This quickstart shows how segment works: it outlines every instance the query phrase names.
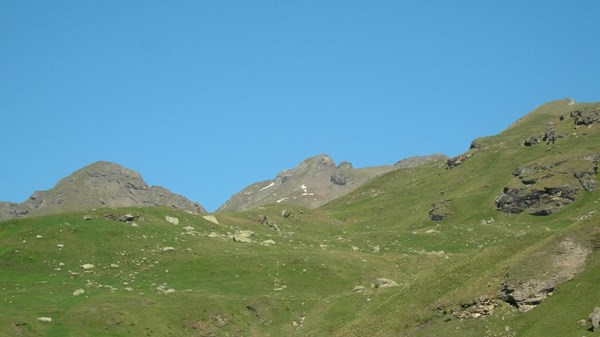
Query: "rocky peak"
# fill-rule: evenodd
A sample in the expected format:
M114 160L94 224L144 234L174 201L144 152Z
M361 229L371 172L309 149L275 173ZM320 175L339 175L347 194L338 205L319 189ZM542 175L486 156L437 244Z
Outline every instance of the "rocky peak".
M343 161L338 167L334 160L325 154L320 154L313 157L307 158L294 168L282 171L274 179L256 183L249 186L232 196L219 210L226 211L235 211L246 210L272 203L292 204L312 208L320 206L355 189L374 177L393 170L393 166L386 166L358 169L353 168L349 162Z
M148 186L139 173L114 163L99 161L83 168L60 180L53 189L45 191L35 191L28 200L19 204L6 204L0 207L0 219L6 218L77 211L105 207L158 206L168 206L197 214L206 212L202 206L159 186Z

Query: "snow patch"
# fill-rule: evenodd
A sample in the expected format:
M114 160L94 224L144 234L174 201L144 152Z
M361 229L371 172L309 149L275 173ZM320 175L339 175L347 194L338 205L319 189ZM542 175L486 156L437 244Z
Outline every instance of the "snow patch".
M276 203L280 203L285 200L289 198L288 197L284 197L284 198L277 200Z
M275 183L273 182L267 186L264 187L259 190L259 192L267 189L273 186L274 186Z

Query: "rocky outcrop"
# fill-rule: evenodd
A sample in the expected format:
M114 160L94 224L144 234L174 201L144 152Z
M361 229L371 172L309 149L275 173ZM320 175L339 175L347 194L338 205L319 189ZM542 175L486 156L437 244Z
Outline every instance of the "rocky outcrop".
M498 210L509 213L520 213L524 211L534 215L549 215L575 200L583 191L593 191L597 184L597 172L600 155L593 155L582 158L551 158L543 161L530 164L516 169L513 173L514 177L504 189L501 195L497 197L495 201Z
M452 214L449 208L451 200L443 200L432 204L432 208L429 212L429 218L433 221L439 221L443 220Z
M332 174L330 179L332 183L336 184L337 185L346 185L347 181L348 183L348 178L342 173L337 171Z
M595 104L586 107L582 109L571 112L570 116L573 120L574 124L579 125L590 125L600 123L600 104Z
M540 135L532 136L524 141L523 141L522 145L529 147L535 145L539 143L544 142L549 145L550 144L555 144L556 141L561 138L565 136L557 132L553 122L548 122L545 130L544 134Z
M166 206L198 214L206 212L202 206L159 186L148 186L144 181L139 173L110 162L97 162L75 172L58 182L54 188L46 191L37 191L25 202L18 204L6 204L0 205L0 219L37 215L52 214L93 209L106 207L159 206Z

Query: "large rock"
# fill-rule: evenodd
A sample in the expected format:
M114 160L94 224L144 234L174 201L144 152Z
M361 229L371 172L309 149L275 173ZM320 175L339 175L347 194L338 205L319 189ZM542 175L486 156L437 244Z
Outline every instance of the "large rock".
M371 283L371 287L374 288L384 288L397 287L398 285L398 283L390 279L384 278L377 278Z
M508 213L520 213L524 211L534 215L548 215L554 213L564 206L572 202L584 191L593 191L597 184L596 176L598 168L599 154L582 158L550 158L518 168L513 173L514 177L504 189L502 194L497 197L495 201L498 209Z
M594 311L590 314L588 319L591 323L593 332L594 331L596 331L600 325L600 307L595 307Z
M46 191L37 191L27 200L21 204L7 203L0 203L0 220L8 218L87 210L97 208L111 207L154 206L166 206L187 211L196 214L205 213L204 208L197 203L195 203L160 186L148 186L144 181L139 173L110 162L97 162L75 172L58 182L54 188Z

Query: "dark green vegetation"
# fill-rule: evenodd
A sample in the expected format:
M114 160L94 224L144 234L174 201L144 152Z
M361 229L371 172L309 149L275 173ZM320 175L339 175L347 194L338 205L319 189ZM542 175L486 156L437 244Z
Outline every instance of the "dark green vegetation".
M94 211L8 220L0 223L0 336L53 336L559 336L592 336L589 322L582 323L600 302L600 187L596 187L597 168L591 177L581 178L600 153L600 123L576 125L579 119L569 116L572 111L598 107L561 100L540 107L497 136L477 139L460 164L449 169L444 162L393 171L318 209L310 210L284 205L274 205L240 213L217 213L218 225L199 216L166 208L99 209ZM524 210L517 214L499 211L496 203L508 186L513 187L522 167L541 167L545 172L534 172L535 183L527 179L525 195L544 193L553 211L543 217ZM507 285L517 289L520 284L550 284L552 289L529 311L517 310L503 292ZM375 289L369 284L381 277L397 281L398 287ZM255 231L250 243L234 242L230 237L243 230ZM433 221L428 217L433 204L443 202L443 220ZM128 213L134 216L135 224L111 219ZM551 121L555 142L542 141ZM538 135L541 141L525 146L523 142ZM168 222L164 216L177 217L178 225ZM39 322L38 317L52 317L52 322ZM86 292L76 297L73 293L81 288ZM355 286L367 287L363 292L354 291ZM568 166L553 165L567 160ZM260 244L273 239L275 245ZM563 193L568 186L568 201Z

